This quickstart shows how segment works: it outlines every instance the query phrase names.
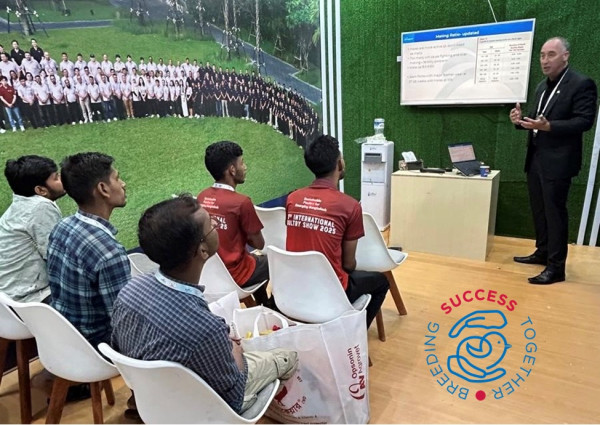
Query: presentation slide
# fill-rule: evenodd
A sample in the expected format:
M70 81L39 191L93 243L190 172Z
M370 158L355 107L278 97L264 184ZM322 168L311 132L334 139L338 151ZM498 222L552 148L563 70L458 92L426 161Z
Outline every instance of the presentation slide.
M535 24L535 19L524 20L402 33L401 74L401 105L443 105L496 104L526 102Z

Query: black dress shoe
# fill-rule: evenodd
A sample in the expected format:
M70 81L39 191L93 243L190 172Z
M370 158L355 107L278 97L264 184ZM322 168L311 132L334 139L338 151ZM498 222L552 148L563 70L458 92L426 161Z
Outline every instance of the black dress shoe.
M536 276L528 279L529 283L534 284L539 284L543 285L555 283L565 281L565 275L564 271L560 272L553 271L549 269L545 269L543 272Z
M515 256L514 259L515 262L526 264L530 264L547 265L547 257L536 253L535 253L528 256L520 257Z

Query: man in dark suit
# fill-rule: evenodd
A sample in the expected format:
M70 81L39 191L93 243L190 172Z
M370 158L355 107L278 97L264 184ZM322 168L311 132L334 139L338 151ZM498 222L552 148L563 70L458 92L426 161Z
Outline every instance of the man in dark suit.
M591 129L594 123L597 101L597 87L593 80L571 69L568 64L570 44L563 37L554 37L545 42L541 49L540 60L543 73L547 78L540 83L536 89L535 100L528 116L523 117L519 103L510 111L511 122L519 129L528 129L528 146L525 166L530 200L534 221L536 237L536 251L531 255L524 257L514 257L514 261L527 264L539 264L547 266L539 275L528 279L531 284L549 284L565 281L565 265L568 248L568 221L567 200L572 178L578 175L581 168L583 132Z

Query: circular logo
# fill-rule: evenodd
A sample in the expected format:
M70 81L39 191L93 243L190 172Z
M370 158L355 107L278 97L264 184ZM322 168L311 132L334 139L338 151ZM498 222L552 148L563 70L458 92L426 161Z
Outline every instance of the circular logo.
M516 313L518 302L509 296L490 289L475 289L456 294L440 305L441 312L439 320L428 322L425 335L424 352L425 362L435 383L449 394L463 400L483 401L487 399L501 399L509 395L522 386L533 370L538 348L535 342L536 333L533 320L528 316ZM489 308L491 303L495 304L493 308Z

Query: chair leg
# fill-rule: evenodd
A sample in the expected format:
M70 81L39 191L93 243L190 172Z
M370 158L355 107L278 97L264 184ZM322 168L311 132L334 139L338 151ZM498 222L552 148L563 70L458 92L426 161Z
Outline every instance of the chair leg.
M384 273L388 281L391 293L398 311L399 315L407 315L407 311L405 306L401 295L393 275L391 271L388 271Z
M94 382L90 384L91 396L93 416L94 424L103 424L102 400L101 395L101 390L100 386L101 382Z
M18 372L20 401L21 421L23 424L27 424L31 423L32 417L31 392L30 377L29 363L27 346L31 339L25 340L16 340L16 349Z
M5 364L6 364L6 360L9 344L12 341L4 338L0 338L0 383L1 385Z
M101 382L107 399L107 403L112 406L115 404L115 398L113 389L112 384L110 379Z
M379 340L383 342L386 340L385 331L382 312L380 308L376 316L376 321L378 333Z
M257 306L256 302L252 296L251 295L241 300L242 304L243 302L247 308L253 307Z
M72 382L59 377L55 377L53 385L48 409L46 417L46 424L56 424L60 423L61 418L69 386L73 383Z

